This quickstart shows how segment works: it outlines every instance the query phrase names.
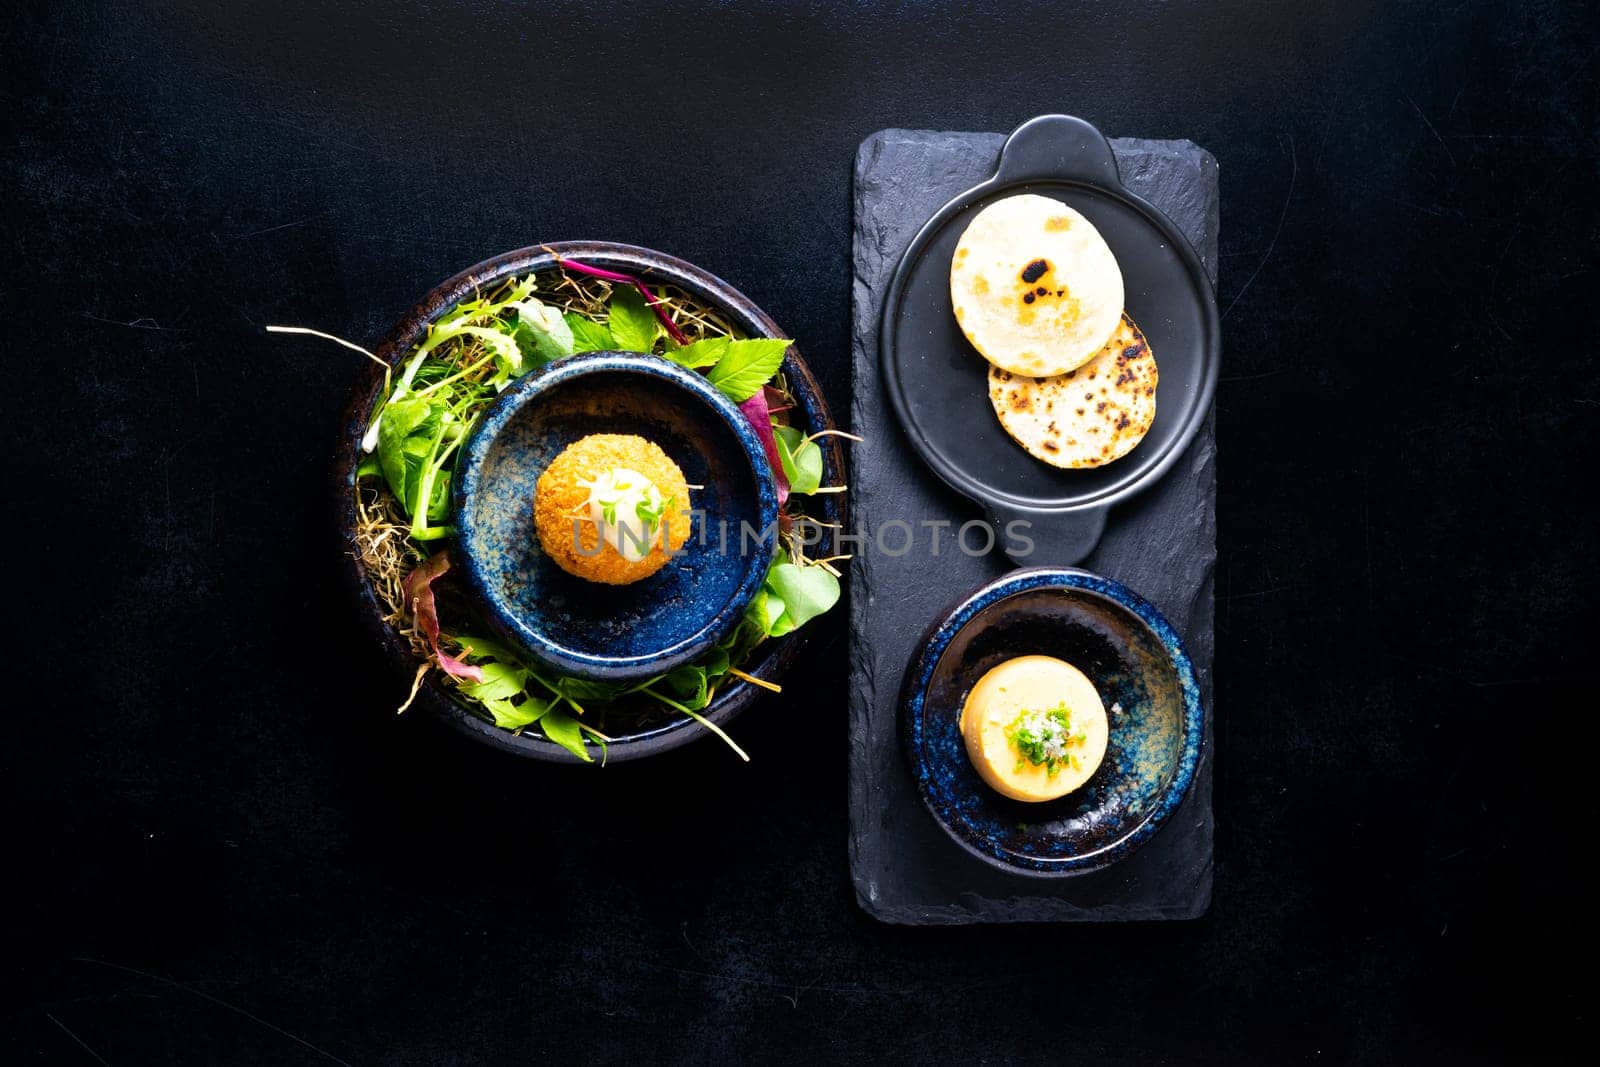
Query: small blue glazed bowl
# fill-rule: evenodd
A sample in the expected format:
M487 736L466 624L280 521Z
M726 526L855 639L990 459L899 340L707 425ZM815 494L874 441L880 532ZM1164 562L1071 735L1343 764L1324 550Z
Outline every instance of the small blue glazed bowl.
M458 551L467 586L493 626L536 661L564 674L605 681L637 680L670 670L703 654L735 626L764 581L776 531L778 500L763 446L737 407L702 376L654 355L598 351L574 356L519 379L485 412L464 443L454 479ZM658 444L681 468L692 490L693 528L684 549L656 574L628 586L594 584L566 573L541 550L534 525L534 493L538 477L562 450L584 436L598 433L638 434Z
M1193 777L1202 744L1203 718L1198 685L1190 660L1171 624L1148 603L1117 582L1076 569L1037 568L1012 572L977 590L937 624L905 679L900 736L921 796L938 823L963 848L998 869L1033 876L1070 876L1105 868L1146 842L1179 806ZM1055 801L1025 804L999 795L982 782L967 755L957 722L969 690L989 669L1010 658L1030 654L1051 655L1075 665L1092 681L1108 711L1109 745L1101 766L1082 788Z

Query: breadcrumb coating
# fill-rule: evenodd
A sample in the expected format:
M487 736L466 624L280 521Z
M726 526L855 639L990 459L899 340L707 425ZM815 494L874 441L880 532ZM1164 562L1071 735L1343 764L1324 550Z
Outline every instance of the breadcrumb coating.
M689 539L691 523L688 485L679 467L654 443L638 435L596 434L581 438L562 451L537 480L535 496L535 524L541 548L566 572L590 581L616 585L633 583L658 572ZM599 529L589 518L589 490L585 484L618 467L634 470L651 481L669 505L663 517L664 535L641 560L629 561L612 545L601 540Z

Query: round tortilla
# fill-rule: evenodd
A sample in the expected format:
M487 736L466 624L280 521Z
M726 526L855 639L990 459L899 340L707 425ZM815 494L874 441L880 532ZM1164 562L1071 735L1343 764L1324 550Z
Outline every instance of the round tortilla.
M951 291L954 314L968 339L991 364L1016 374L1045 378L1072 370L1095 358L1115 330L1124 305L1124 279L1113 253L1093 224L1077 211L1049 197L1024 193L999 200L980 210L962 234L952 258Z
M1049 464L1065 468L1090 468L1105 465L1129 453L1154 424L1158 367L1144 336L1125 313L1115 333L1092 360L1076 370L1045 378L1018 375L992 366L989 373L989 396L1002 426L1029 454Z

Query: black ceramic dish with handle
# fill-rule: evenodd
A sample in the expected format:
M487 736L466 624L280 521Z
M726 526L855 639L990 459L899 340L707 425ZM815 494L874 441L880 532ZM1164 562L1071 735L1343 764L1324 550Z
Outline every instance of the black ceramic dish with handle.
M880 359L887 396L914 449L942 480L983 507L1007 546L1025 542L1006 535L1009 524L1024 520L1032 554L1016 553L1018 563L1072 566L1087 557L1101 537L1110 508L1153 484L1177 461L1201 425L1214 394L1220 356L1220 325L1211 283L1196 251L1161 212L1123 187L1110 144L1091 124L1072 116L1045 115L1026 122L1005 142L993 177L949 201L916 234L892 276L881 316ZM1147 436L1131 453L1102 468L1061 470L1031 457L1002 430L988 398L987 364L961 331L952 311L949 278L954 247L977 211L1002 198L1027 192L1054 198L1081 212L1100 231L1115 255L1124 277L1125 309L1146 336L1159 368L1156 418Z

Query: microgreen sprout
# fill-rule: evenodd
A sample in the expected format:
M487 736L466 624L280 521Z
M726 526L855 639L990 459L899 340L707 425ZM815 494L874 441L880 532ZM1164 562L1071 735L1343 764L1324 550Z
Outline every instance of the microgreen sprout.
M1077 753L1069 751L1070 746L1081 745L1087 737L1082 731L1073 732L1069 709L1063 701L1054 708L1043 710L1022 710L1005 730L1005 734L1020 754L1016 766L1021 771L1026 765L1045 766L1048 777L1054 778L1064 765L1078 771L1081 765Z

